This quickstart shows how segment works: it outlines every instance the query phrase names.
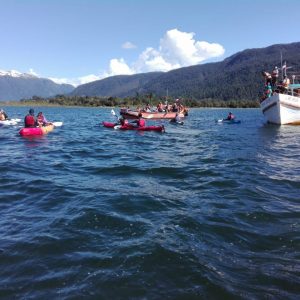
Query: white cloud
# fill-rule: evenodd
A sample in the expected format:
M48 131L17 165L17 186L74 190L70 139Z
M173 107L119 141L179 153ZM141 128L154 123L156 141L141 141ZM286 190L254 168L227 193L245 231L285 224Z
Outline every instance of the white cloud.
M128 74L132 74L136 72L133 70L128 66L123 58L120 59L113 59L110 61L109 72L110 76L117 75Z
M180 31L176 28L171 30L167 31L163 38L160 39L160 43L158 49L150 47L144 50L139 56L137 60L133 63L131 67L122 59L112 59L110 63L110 69L114 61L119 61L122 65L122 70L120 67L121 74L131 74L154 71L168 71L174 69L198 64L210 58L222 56L225 51L222 45L215 43L209 43L205 41L197 41L194 39L195 33L189 33ZM112 74L117 75L118 68L114 68L114 72L109 72L106 74Z
M76 86L94 81L98 80L103 78L103 77L92 74L81 77L75 78L48 78L58 84L70 84L74 86Z
M52 80L58 83L68 83L76 86L82 84L112 76L119 75L129 75L139 73L158 71L168 71L179 68L199 64L209 59L222 56L224 54L225 50L222 45L215 43L210 43L206 41L199 41L195 40L195 33L191 32L189 33L180 31L177 29L173 29L166 32L164 36L160 40L159 46L157 49L150 47L145 49L139 56L136 61L129 65L123 58L114 58L110 60L108 71L105 71L98 75L89 75L74 79L62 79L52 78ZM122 45L123 48L128 49L135 47L132 43L127 42Z
M124 43L123 42L122 48L127 49L132 49L137 48L136 45L135 45L132 43L128 41Z

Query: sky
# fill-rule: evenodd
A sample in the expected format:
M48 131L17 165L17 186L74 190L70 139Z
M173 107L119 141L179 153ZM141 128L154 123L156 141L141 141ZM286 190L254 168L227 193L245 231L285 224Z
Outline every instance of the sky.
M77 85L119 74L133 74L157 71L165 71L197 64L220 61L240 51L251 48L257 48L300 41L300 0L275 0L271 1L257 0L114 0L0 0L0 70L13 70L51 79L58 83L68 83Z

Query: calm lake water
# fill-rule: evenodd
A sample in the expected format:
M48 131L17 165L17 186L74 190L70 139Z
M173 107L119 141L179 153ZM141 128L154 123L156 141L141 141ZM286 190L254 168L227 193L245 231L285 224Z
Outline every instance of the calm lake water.
M20 126L0 127L0 169L0 299L296 299L300 292L300 225L300 126L279 126L265 125L261 111L257 109L232 109L242 124L216 124L215 119L227 116L229 109L192 109L183 126L172 125L165 121L166 133L119 131L100 126L100 121L114 121L109 109L87 108L35 108L36 113L42 109L49 121L63 121L64 125L43 137L25 138L18 135ZM30 107L5 107L10 117L22 119ZM148 122L159 125L162 121Z

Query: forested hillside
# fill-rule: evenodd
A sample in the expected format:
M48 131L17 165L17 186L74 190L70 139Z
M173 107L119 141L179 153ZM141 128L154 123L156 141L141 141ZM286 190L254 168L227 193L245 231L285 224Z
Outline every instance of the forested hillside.
M263 90L263 79L261 75L261 71L266 70L270 72L276 66L280 67L282 54L283 61L287 62L288 66L293 68L288 69L288 74L298 73L296 80L300 81L300 42L288 44L279 44L264 48L244 50L229 57L221 62L211 63L182 68L164 73L149 73L130 75L116 76L93 82L78 87L73 91L72 95L83 96L128 97L132 97L138 95L151 94L160 97L167 95L178 98L179 97L193 99L198 101L205 100L255 100L259 99Z

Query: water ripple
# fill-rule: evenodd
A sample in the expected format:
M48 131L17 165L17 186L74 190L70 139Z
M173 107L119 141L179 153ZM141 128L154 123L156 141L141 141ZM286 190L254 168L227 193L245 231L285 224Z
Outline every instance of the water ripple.
M0 220L0 269L1 299L42 299L46 298L65 299L108 299L296 299L299 294L299 250L300 211L299 206L300 170L298 144L300 136L300 127L263 125L261 111L236 109L234 113L243 121L239 125L215 124L214 120L223 117L228 111L220 109L193 109L182 127L171 126L166 121L147 121L148 124L165 124L166 133L109 130L99 125L102 120L112 120L110 109L72 108L50 108L41 108L49 119L62 120L64 125L45 136L37 138L23 138L18 135L18 127L0 128L1 149L0 206L2 216ZM19 107L7 108L9 115L23 116L27 109ZM79 118L90 122L77 124Z

